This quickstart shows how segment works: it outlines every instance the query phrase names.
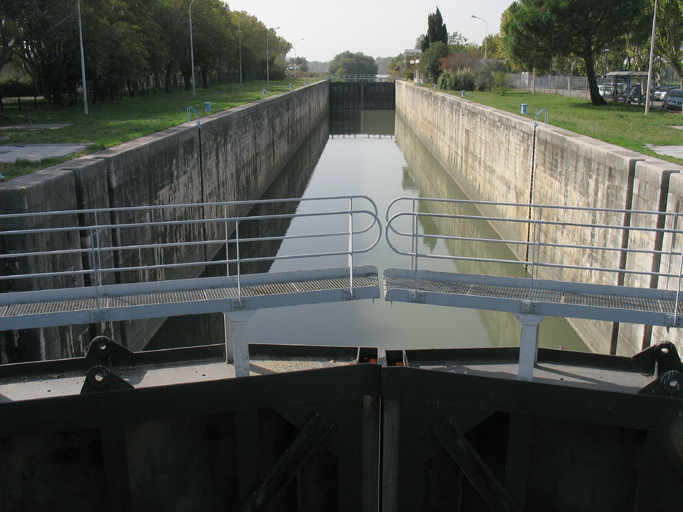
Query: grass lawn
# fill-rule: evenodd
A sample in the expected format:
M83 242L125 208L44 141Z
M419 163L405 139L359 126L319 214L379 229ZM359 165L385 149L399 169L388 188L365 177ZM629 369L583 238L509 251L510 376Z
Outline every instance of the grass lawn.
M590 100L566 97L558 94L539 93L533 94L528 91L508 90L504 96L494 89L492 92L467 91L466 99L520 115L522 102L528 104L528 118L533 119L536 113L545 107L549 112L549 124L648 155L683 165L683 159L660 155L644 146L645 144L666 145L683 145L683 130L673 126L683 126L683 117L682 112L661 110L661 102L656 102L646 117L644 113L644 106L630 105L610 102L606 105L599 107L593 106ZM444 91L460 96L460 91ZM544 122L545 114L540 114L539 121Z
M27 124L72 124L66 128L51 130L1 130L0 135L9 137L0 140L0 144L71 143L89 143L87 150L69 157L47 159L40 162L19 161L13 164L0 163L0 173L8 179L69 160L78 156L97 151L186 122L188 106L194 106L201 116L209 115L204 108L205 102L211 102L211 114L262 98L266 83L262 81L214 86L208 90L198 89L193 97L192 92L180 91L169 94L159 92L137 98L94 103L89 101L89 115L84 115L82 101L70 107L49 108L46 102L39 100L36 109L32 98L23 98L20 111L15 100L7 99L0 116L0 127ZM683 126L683 114L663 111L657 103L648 116L644 116L644 107L611 103L602 107L593 107L589 100L544 93L532 94L528 91L508 90L504 96L495 90L491 92L467 92L466 99L516 114L520 113L522 103L527 103L530 120L542 107L549 110L549 124L655 157L683 165L683 159L659 155L644 145L683 145L683 131L672 127ZM289 90L290 80L279 82L271 81L269 95ZM304 85L304 78L293 82L296 87ZM459 96L461 91L446 91Z
M91 153L177 125L187 122L187 107L194 106L202 117L210 114L205 111L205 102L211 102L211 114L262 98L266 81L257 81L240 84L228 84L213 86L209 90L197 89L194 97L191 91L178 91L168 94L157 92L147 96L95 103L89 101L89 115L84 115L82 99L73 106L50 109L46 101L39 100L35 109L33 98L22 98L20 111L15 98L6 98L0 117L0 127L29 124L72 124L66 128L38 130L0 130L0 136L5 136L9 139L0 139L0 145L14 144L63 143L90 143L87 149L80 153L67 157L45 159L41 162L18 161L12 164L0 163L0 173L9 179L66 161L81 155ZM291 82L296 87L304 85L304 78L292 80L277 82L271 81L268 95L287 91Z

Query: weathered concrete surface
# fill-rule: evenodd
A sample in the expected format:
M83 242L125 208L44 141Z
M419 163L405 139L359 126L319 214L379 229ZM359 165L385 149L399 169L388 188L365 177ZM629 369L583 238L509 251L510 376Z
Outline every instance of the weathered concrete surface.
M470 198L490 201L544 204L578 207L573 218L555 218L564 222L603 222L618 225L643 225L645 216L589 211L589 208L657 210L666 211L674 196L680 200L683 195L683 184L676 178L682 167L554 127L541 124L536 129L536 143L534 151L534 121L473 103L459 97L422 88L403 82L397 82L397 110ZM571 320L572 325L595 352L609 353L612 336L618 337L617 353L629 355L661 339L657 332L652 336L641 326L617 326L607 322ZM603 243L618 248L659 250L663 241L647 235L626 236L629 230L594 230ZM596 254L592 263L596 266L635 268L651 270L660 264L652 258L630 252L622 262L622 252L616 251L610 255ZM599 273L596 277L579 271L563 275L565 279L606 284L619 284L626 276L618 273ZM544 259L572 264L584 261L584 255L577 251L546 248ZM584 242L575 231L567 227L555 234L556 242L572 246ZM520 233L509 232L507 227L495 226L502 236L525 239ZM631 279L625 283L634 286L664 286L647 280L635 282ZM555 279L560 276L547 270L541 277ZM483 212L501 215L500 211Z
M329 108L329 86L327 82L319 82L305 87L259 100L250 104L202 118L201 129L194 123L181 125L23 177L0 183L0 213L48 211L110 207L124 209L131 206L178 204L255 199L266 189ZM172 261L188 261L205 256L194 253L197 249L178 248L160 252L150 251L116 252L117 262L113 257L105 262L105 267L125 266L133 262L143 266ZM119 339L132 350L142 349L161 324L160 320L127 322L120 326ZM101 241L116 246L144 243L147 239L182 240L187 227L171 230L147 231L130 239ZM127 275L117 274L118 282L162 280L189 276L185 269L169 272L143 271ZM148 217L143 213L123 210L111 213L111 223L121 223ZM59 244L62 249L89 247L89 237L77 238ZM63 267L56 260L39 267L44 271ZM20 333L2 333L5 340L21 337ZM214 213L204 210L204 216L210 217ZM77 219L71 220L73 226L79 226ZM83 355L79 349L72 355Z
M4 237L0 240L0 250L3 254L39 251L54 251L53 255L41 257L19 257L12 260L0 259L0 272L4 275L11 273L49 272L59 268L65 275L49 278L13 281L0 281L0 292L15 291L25 291L54 287L83 286L83 275L73 273L82 270L81 255L64 252L81 245L79 231L62 230L50 234L40 233L15 239ZM74 173L53 168L43 170L11 180L12 187L7 187L5 193L0 194L0 210L4 213L17 213L71 210L76 208ZM0 355L3 363L14 360L30 360L51 359L79 356L90 339L87 326L72 326L64 328L48 328L36 330L0 333ZM79 225L74 215L65 215L54 219L55 225L45 226L45 218L25 217L16 220L8 219L3 229L19 229L64 228Z

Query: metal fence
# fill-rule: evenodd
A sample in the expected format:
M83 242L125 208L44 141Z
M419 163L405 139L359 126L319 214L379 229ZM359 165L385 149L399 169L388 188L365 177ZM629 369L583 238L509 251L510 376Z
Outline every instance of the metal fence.
M536 92L553 93L561 94L567 96L590 99L590 94L587 77L581 76L555 75L535 76L526 74L510 74L512 88L517 89L535 90Z

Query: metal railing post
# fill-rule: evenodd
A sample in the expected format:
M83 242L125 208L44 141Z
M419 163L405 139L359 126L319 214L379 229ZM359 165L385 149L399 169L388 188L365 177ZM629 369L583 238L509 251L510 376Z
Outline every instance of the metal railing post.
M678 276L678 283L676 295L674 315L674 325L678 324L677 323L677 318L679 306L680 297L681 289L681 283L683 271L683 247L682 247L680 256L680 260Z
M354 237L353 228L353 198L349 198L350 201L349 206L349 252L348 261L350 277L349 283L350 285L350 293L353 289L353 253L354 249L353 244L353 235Z
M227 208L228 208L227 204L224 204L224 209L225 231L225 239L226 261L226 276L230 276L230 271L229 266L230 262L229 251L229 228L228 215Z
M239 218L236 221L235 233L236 237L236 254L237 276L238 298L240 305L242 300L241 291L241 265L240 261L241 257L240 252L239 226Z
M417 293L417 283L418 261L418 239L417 235L418 231L417 206L417 199L413 198L412 203L412 243L413 263L415 286L415 290Z

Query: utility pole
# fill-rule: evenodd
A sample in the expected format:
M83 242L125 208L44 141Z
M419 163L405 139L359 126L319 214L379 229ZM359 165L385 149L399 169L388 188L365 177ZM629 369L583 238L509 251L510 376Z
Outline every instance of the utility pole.
M239 47L239 53L240 73L240 84L242 85L243 81L242 72L242 63L241 42L241 20L238 20L238 27Z
M654 5L653 21L651 39L651 43L649 65L647 86L646 99L645 111L645 115L649 114L650 99L651 91L651 82L653 63L653 56L654 46L655 32L658 0L655 0Z
M297 53L296 46L299 41L303 41L305 39L303 38L302 38L294 42L295 55L294 62L294 79L296 79L297 63L296 61L297 57Z
M191 43L191 55L192 77L192 88L193 96L195 93L195 72L194 68L193 47L193 40L192 23L192 19L191 12L192 4L197 0L193 0L190 2L189 9L190 35Z
M79 25L79 36L80 42L81 60L82 82L83 92L84 110L84 114L87 115L89 114L88 108L87 97L87 87L85 71L84 60L84 53L82 33L81 20L80 4L80 0L77 0L78 17Z
M472 15L472 18L478 19L484 22L485 24L485 37L484 41L485 51L485 62L487 59L487 43L488 33L487 24L486 20L485 20L474 15Z

